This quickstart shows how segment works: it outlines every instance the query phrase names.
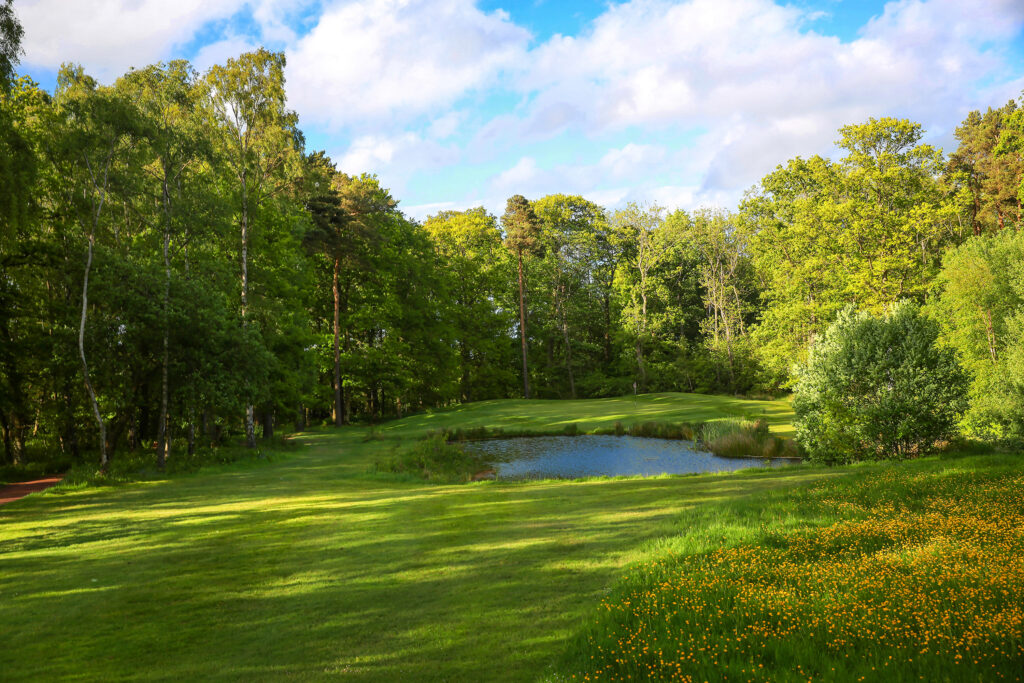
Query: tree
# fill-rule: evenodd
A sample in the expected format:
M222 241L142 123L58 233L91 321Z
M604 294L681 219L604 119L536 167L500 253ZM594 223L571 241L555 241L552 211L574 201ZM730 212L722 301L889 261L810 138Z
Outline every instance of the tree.
M999 141L994 150L998 172L998 181L996 185L996 202L1002 201L1004 207L1009 207L1007 212L1014 216L1017 227L1021 225L1024 200L1024 109L1014 109L1012 103L1003 108L1004 114L999 134ZM1000 227L1003 227L1003 213L1000 211Z
M130 72L118 84L119 88L139 105L143 119L143 132L153 161L144 168L154 186L146 198L159 206L161 211L150 220L160 237L164 282L162 297L162 337L160 410L158 426L157 466L164 469L169 450L170 351L171 321L172 252L181 251L185 245L189 225L195 223L195 217L184 211L190 199L184 195L190 190L187 174L212 156L208 138L203 133L202 95L196 72L186 62L178 60L166 65L156 65Z
M211 68L206 76L212 108L224 134L223 158L230 169L236 182L238 214L241 237L240 250L240 309L243 326L248 325L250 283L249 264L250 224L255 210L285 187L286 165L294 160L297 118L294 112L287 110L284 77L285 57L283 53L272 53L262 48ZM251 402L246 405L246 439L248 447L255 447L254 408Z
M573 357L574 345L581 348L586 339L573 339L577 334L582 338L584 329L574 334L575 326L583 327L593 314L590 310L592 302L590 280L600 252L598 238L606 221L605 212L601 207L577 195L547 195L531 204L542 226L542 238L546 245L547 278L553 310L552 315L556 335L562 343L563 361L570 397L577 398L576 373Z
M837 163L818 157L791 160L764 178L757 189L744 200L741 209L743 221L751 227L751 256L764 290L764 311L753 335L774 384L784 386L792 382L791 365L802 360L810 343L848 303L878 313L905 297L922 302L939 267L942 250L959 239L957 203L944 193L939 177L943 166L941 152L920 142L922 127L910 121L884 118L841 128L838 143L848 154Z
M310 208L314 221L314 229L307 237L308 242L319 246L331 264L332 280L333 317L332 328L333 360L334 422L337 427L348 422L349 409L343 385L341 363L341 321L343 302L347 313L351 290L359 272L364 272L371 268L371 252L380 240L380 223L396 209L397 203L372 176L353 177L337 172L330 160L320 153L310 157L309 162L316 183L325 183L314 193ZM346 327L345 345L347 353L350 337ZM344 272L344 292L341 281Z
M976 236L945 255L942 270L936 281L937 296L931 308L942 326L942 338L949 348L954 349L971 376L970 405L965 422L971 431L982 436L1006 437L1024 435L1024 376L1017 360L1024 352L1024 340L1020 333L1024 315L1024 234L1009 229L998 233Z
M15 68L19 61L19 56L22 52L21 41L24 31L13 10L13 0L0 0L0 91L8 90L15 75Z
M65 66L60 70L55 101L68 127L63 141L66 146L63 153L76 173L81 195L77 208L86 247L86 252L81 291L81 310L78 334L78 348L84 382L99 431L100 467L104 470L108 464L107 426L102 413L97 392L91 377L85 342L89 303L90 279L96 244L108 206L116 164L134 143L132 135L138 133L131 106L113 90L99 86L78 67Z
M660 259L655 242L655 234L663 221L664 209L656 205L641 205L630 202L626 208L615 212L612 217L612 224L621 247L620 269L621 285L626 301L623 307L623 315L633 342L638 381L641 390L646 391L648 380L645 362L645 345L649 343L649 325L648 304L653 292L650 274Z
M806 364L799 369L793 405L796 413L797 439L812 460L829 463L844 463L862 460L903 459L920 456L932 450L935 444L950 437L966 407L967 377L951 350L938 346L939 325L923 315L915 304L902 301L881 317L849 306L812 346Z
M453 328L459 363L459 398L464 401L506 397L515 381L513 375L507 370L512 360L509 354L514 350L507 342L507 331L513 324L511 315L499 302L507 286L511 267L495 217L479 207L463 211L444 211L427 218L423 225L448 273L448 290L452 294L444 313Z
M522 355L524 398L530 399L530 390L527 354L528 347L527 340L523 258L524 254L538 256L543 248L540 238L540 224L529 202L521 195L514 195L508 199L505 213L502 217L502 225L505 231L505 246L516 254L518 270L520 328Z
M17 92L12 92L15 78L15 68L19 60L23 30L14 13L11 0L0 0L0 241L4 238L19 220L23 218L28 205L27 190L31 183L30 178L34 169L34 160L26 142L16 126L15 112Z
M947 169L951 182L962 185L967 195L971 229L974 235L1004 229L1008 220L1018 224L1021 219L1020 201L1017 194L1022 174L1020 158L997 153L1008 122L1011 126L1007 133L1013 134L1010 119L1018 108L1013 100L998 109L989 108L984 114L973 110L956 130L956 137L960 144L950 158Z

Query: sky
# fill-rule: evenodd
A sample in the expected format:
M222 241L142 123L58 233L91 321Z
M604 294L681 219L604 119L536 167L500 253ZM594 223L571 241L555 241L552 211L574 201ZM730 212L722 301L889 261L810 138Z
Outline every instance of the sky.
M500 215L510 195L580 194L611 209L632 201L656 203L667 208L735 207L745 191L776 166L795 156L836 155L837 128L883 115L911 119L924 125L927 141L951 151L956 145L952 132L970 110L1003 105L1024 91L1024 0L792 0L634 0L627 2L566 0L15 0L14 7L25 29L21 71L52 91L60 63L75 62L107 84L130 68L186 57L201 71L260 45L285 52L288 105L298 112L309 150L325 150L343 172L377 174L408 215L420 219L439 211L480 206Z

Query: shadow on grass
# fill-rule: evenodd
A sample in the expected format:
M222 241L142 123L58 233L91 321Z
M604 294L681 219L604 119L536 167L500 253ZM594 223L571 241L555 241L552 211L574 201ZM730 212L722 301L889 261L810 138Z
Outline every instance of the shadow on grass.
M621 569L653 540L672 532L681 512L696 505L790 486L821 475L816 471L744 473L720 476L443 486L356 476L383 446L343 436L315 434L305 438L315 445L280 463L158 482L46 496L0 513L0 618L8 634L0 666L10 677L62 677L86 674L93 678L213 678L316 677L343 673L358 680L520 680L540 675Z

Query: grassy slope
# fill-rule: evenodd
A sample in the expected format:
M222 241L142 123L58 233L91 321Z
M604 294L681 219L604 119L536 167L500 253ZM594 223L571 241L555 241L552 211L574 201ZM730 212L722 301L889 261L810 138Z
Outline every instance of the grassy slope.
M988 454L970 457L942 456L913 462L846 469L857 476L830 478L806 487L775 490L764 496L737 499L685 511L675 532L665 537L602 600L567 648L558 673L546 680L810 681L941 681L1024 680L1024 497L1024 457Z
M439 486L368 473L375 458L392 450L396 444L438 426L502 425L557 430L570 418L584 426L630 419L633 398L569 403L502 401L410 418L383 426L381 440L363 442L364 429L310 433L300 438L309 446L271 463L246 463L171 480L100 489L66 490L32 497L0 508L0 669L5 679L49 677L249 679L293 675L312 679L339 672L357 680L532 680L544 672L626 564L642 557L646 541L668 533L681 512L696 505L813 480L822 473L808 469L697 477ZM641 419L690 420L769 411L777 428L786 430L786 405L680 395L658 395L639 399Z
M682 423L696 423L723 417L765 418L774 433L783 436L793 436L792 411L788 401L750 401L710 395L675 393L659 393L630 397L584 400L504 400L473 403L447 410L414 416L385 425L379 432L386 436L401 436L419 433L423 430L460 427L465 428L484 426L508 430L531 429L561 431L570 424L575 424L581 432L612 427L617 420L627 426L635 422L654 421Z
M599 603L631 589L631 577L622 582L624 565L750 542L769 525L777 534L811 523L830 523L836 515L829 505L813 519L784 492L792 486L853 473L850 483L885 467L860 467L842 471L800 468L712 476L435 486L394 476L368 474L375 459L431 428L483 425L559 432L571 420L583 430L633 419L631 398L583 402L491 402L391 423L379 429L380 440L363 441L366 430L321 431L300 437L307 446L269 464L250 462L171 480L104 489L72 490L39 495L0 509L0 677L11 679L74 677L109 680L122 678L256 680L341 675L354 680L530 680L577 668L574 657L586 658L584 623L592 623ZM723 398L659 395L638 399L639 420L698 421L720 416L766 414L778 433L789 431L787 404L742 402ZM921 472L945 475L946 461L916 463Z

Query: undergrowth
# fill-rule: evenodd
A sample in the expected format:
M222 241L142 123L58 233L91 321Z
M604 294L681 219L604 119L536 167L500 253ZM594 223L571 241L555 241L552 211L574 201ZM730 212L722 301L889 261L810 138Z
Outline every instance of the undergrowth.
M795 442L789 439L780 438L770 434L768 424L763 420L724 419L704 423L701 430L701 440L706 449L717 455L725 457L794 458L801 456Z
M460 481L467 481L476 473L489 470L489 463L480 456L466 452L458 443L452 443L442 434L434 433L394 455L377 461L376 468L378 472L401 473L414 473L428 480L445 482Z
M157 467L155 451L141 450L114 453L105 472L100 470L97 462L82 462L72 465L61 483L62 486L79 487L93 485L105 485L152 479L195 472L208 467L225 465L246 460L272 461L281 454L296 447L285 437L276 437L269 440L260 440L256 448L248 448L242 445L227 445L216 447L198 448L190 455L185 448L172 450L162 471Z

